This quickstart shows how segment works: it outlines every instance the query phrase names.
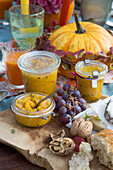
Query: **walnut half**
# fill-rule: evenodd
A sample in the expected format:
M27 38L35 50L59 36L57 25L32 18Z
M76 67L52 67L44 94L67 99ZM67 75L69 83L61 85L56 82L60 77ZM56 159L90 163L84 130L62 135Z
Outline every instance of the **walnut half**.
M53 139L49 144L49 148L54 154L61 155L67 155L73 151L75 147L75 145L74 141L70 138L64 137L62 136L57 138L55 137L51 139Z

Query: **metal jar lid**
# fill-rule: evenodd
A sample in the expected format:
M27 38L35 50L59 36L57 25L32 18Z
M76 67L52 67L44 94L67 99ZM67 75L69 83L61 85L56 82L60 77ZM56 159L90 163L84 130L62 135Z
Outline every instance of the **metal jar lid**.
M108 69L107 65L104 64L104 63L96 61L97 60L88 60L90 59L82 61L81 61L76 64L75 66L75 70L77 74L83 77L88 78L97 79L102 77L107 73ZM95 67L98 66L100 67L100 71L99 72L97 68L97 70L95 69L96 70L91 70L88 72L89 71L86 72L82 71L82 68L85 66L89 66L90 65L95 65Z

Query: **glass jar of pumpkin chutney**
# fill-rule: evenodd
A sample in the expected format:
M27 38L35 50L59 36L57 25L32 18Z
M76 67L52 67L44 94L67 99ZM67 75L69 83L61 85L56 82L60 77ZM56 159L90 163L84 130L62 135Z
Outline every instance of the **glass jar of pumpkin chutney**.
M108 67L103 63L93 60L86 60L78 62L75 66L76 76L77 86L77 90L79 90L81 94L82 97L87 101L92 102L97 100L100 99L103 85L104 77L108 70Z
M56 90L56 85L58 68L60 64L61 60L58 55L57 55L54 53L46 51L31 51L33 52L26 53L20 56L19 60L18 61L18 66L20 69L22 73L23 80L25 87L25 91L28 92L38 92L46 94L48 94L48 95L52 93Z

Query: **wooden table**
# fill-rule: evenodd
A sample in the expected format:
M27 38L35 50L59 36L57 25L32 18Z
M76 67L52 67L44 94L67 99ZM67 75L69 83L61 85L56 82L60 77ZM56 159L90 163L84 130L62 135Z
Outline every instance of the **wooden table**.
M15 170L13 169L18 170L16 169L21 170L32 170L30 169L35 170L45 170L45 168L42 168L38 166L34 165L29 162L18 152L12 148L3 144L0 144L0 170L7 170L5 169L11 170Z
M41 170L45 170L45 169L38 166L32 164L26 160L27 159L22 156L24 155L22 155L18 152L12 148L3 144L0 143L0 170L9 169L20 169L18 170L22 169L27 170L31 169L34 170L36 169ZM101 99L103 99L109 96L103 95L102 95ZM87 106L88 107L90 103L88 103Z

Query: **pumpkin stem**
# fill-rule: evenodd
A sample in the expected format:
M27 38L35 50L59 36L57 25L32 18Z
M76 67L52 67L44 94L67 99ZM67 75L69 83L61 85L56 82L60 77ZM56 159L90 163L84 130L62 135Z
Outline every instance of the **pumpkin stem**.
M76 12L74 15L74 16L76 24L77 30L78 31L74 31L78 34L82 34L86 32L86 30L82 28L82 27L79 22L78 17Z

